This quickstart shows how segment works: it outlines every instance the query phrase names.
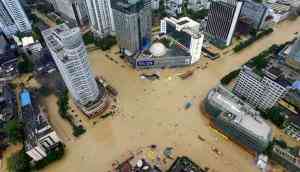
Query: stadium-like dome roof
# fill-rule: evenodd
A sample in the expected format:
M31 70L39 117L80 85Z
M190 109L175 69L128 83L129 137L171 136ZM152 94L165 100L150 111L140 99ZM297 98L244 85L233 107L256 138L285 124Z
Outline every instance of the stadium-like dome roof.
M152 46L151 46L149 50L152 55L156 57L160 57L165 55L167 51L166 47L161 43L159 42L154 43Z

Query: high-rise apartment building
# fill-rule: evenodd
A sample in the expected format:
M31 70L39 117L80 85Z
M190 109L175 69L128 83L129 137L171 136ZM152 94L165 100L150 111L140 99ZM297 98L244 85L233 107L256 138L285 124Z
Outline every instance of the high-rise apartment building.
M0 0L0 27L3 32L6 36L10 36L17 33L18 32L26 33L31 31L32 30L31 25L19 1L20 0Z
M87 52L83 41L80 32L79 28L75 28L71 29L65 24L61 24L53 28L51 28L42 32L45 41L52 55L57 66L68 89L72 96L75 100L77 104L89 117L93 115L100 110L102 110L106 103L105 98L105 91L99 86L97 84L90 68L89 63L87 57Z
M208 22L206 27L206 31L207 35L211 42L220 47L229 46L233 38L237 22L240 15L241 10L243 3L242 1L236 0L224 0L222 1L212 1L210 7L209 13L208 16Z
M254 106L264 110L267 109L272 108L279 99L285 96L287 92L288 84L285 80L276 75L279 69L269 69L269 71L265 70L263 75L259 75L251 68L246 65L241 68L241 70L236 83L233 89L234 93L246 99L248 102Z
M82 26L86 24L88 20L87 8L86 3L84 0L48 0L49 3L51 3L56 12L63 16L65 18L79 26Z
M114 23L112 13L111 5L110 0L86 0L87 7L88 11L90 24L93 31L96 35L100 37L104 37L113 33L115 29L114 28Z
M151 9L151 0L112 0L112 6L115 25L116 29L117 39L121 51L127 55L131 55L149 46L151 41L151 30L152 26Z

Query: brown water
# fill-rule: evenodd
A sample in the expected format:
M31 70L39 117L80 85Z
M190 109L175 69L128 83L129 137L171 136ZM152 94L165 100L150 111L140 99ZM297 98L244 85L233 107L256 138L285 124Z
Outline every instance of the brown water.
M237 68L264 49L275 43L282 43L293 38L296 31L300 32L300 20L293 22L285 22L278 25L272 35L257 42L252 46L238 54L229 53L215 61L210 61L203 57L199 63L191 67L176 69L167 69L160 72L161 79L155 81L141 80L139 76L143 71L135 71L113 54L118 50L114 48L109 55L116 60L118 64L105 57L105 53L99 50L90 52L90 60L94 73L98 76L102 75L119 91L118 102L119 111L114 117L110 117L104 120L95 119L89 122L81 113L77 120L81 119L88 131L80 139L76 139L71 135L71 130L66 122L62 121L57 113L56 100L54 96L48 97L46 101L49 107L50 119L59 134L65 142L67 146L67 153L64 159L50 166L42 171L49 172L79 172L83 171L92 172L106 172L112 170L112 163L117 160L121 161L125 159L131 151L135 151L142 147L155 144L161 149L170 146L174 147L176 155L186 155L190 157L201 166L208 166L212 171L235 172L255 172L259 170L255 167L254 157L235 144L230 141L225 139L208 127L208 121L199 110L199 105L209 90L217 84L222 76ZM197 66L203 66L208 61L208 68L204 69L197 69L192 77L186 80L182 80L176 77L177 74L184 72ZM184 111L184 106L187 101L191 101L193 105L190 109ZM222 152L222 156L218 156L212 151L212 147L215 147ZM198 139L199 135L206 140L204 142ZM167 169L168 165L163 165L163 169ZM78 110L74 113L79 114ZM93 125L94 120L97 124ZM146 71L148 74L152 71Z

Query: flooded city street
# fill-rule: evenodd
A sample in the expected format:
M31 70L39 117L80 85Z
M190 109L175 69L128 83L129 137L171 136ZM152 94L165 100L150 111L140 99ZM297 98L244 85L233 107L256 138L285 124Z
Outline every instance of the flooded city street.
M217 85L223 76L239 67L260 52L274 44L289 41L295 37L295 32L300 32L300 18L295 21L286 21L275 26L273 34L258 41L246 49L237 54L230 52L214 61L202 57L198 63L189 67L173 69L136 71L119 57L117 46L106 52L95 50L89 52L89 60L95 76L102 77L119 92L116 103L117 109L115 114L104 119L97 117L89 121L71 102L71 109L78 119L88 131L78 138L73 137L70 125L59 116L56 97L52 95L44 99L45 104L48 110L50 121L60 137L66 145L66 156L61 160L45 168L43 172L104 172L113 171L113 163L126 160L131 154L151 145L156 145L160 154L166 147L172 147L174 151L174 157L185 154L202 167L208 167L211 172L259 172L255 164L255 158L237 145L210 128L208 119L200 112L200 104L210 89ZM141 74L157 74L160 78L153 80L142 79ZM193 69L193 75L183 81L178 75ZM161 164L162 169L166 170L170 165L171 161L167 161ZM190 108L184 108L188 102Z
M97 50L90 52L89 59L96 76L102 76L113 86L118 90L119 94L117 99L119 111L113 116L100 121L99 117L89 122L81 113L80 116L88 132L78 139L72 138L71 130L67 129L60 124L55 128L61 135L67 146L67 153L64 159L50 166L44 170L45 172L60 171L87 171L91 172L102 171L110 171L113 169L112 164L116 161L122 161L129 157L130 153L155 143L161 150L167 147L173 147L176 155L187 155L202 167L208 167L212 170L216 171L247 172L254 172L259 170L255 167L254 157L235 144L221 136L209 127L208 121L200 111L199 106L209 89L215 86L224 75L237 68L248 60L256 55L261 51L275 43L282 43L292 39L295 33L300 31L300 19L292 22L288 21L277 25L273 34L255 43L255 44L238 54L229 53L214 61L211 61L206 58L200 59L199 63L190 67L175 69L135 71L129 65L125 63L115 54L118 50L116 47L109 52L104 52ZM50 120L55 123L57 119L51 120L54 116L58 116L55 112L56 101L53 97L47 99L50 110ZM154 73L159 74L160 79L152 81L139 78L142 73ZM189 78L185 80L180 79L177 75L191 69L195 69L194 74ZM188 110L183 107L187 102L191 102L191 106ZM217 148L221 153L221 155L217 155L211 148ZM169 167L169 163L162 166L164 170ZM207 69L200 68L208 62ZM61 126L63 131L59 131Z

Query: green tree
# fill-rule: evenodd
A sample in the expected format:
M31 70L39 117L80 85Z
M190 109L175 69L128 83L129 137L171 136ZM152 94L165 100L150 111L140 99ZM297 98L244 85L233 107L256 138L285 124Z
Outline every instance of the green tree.
M17 153L12 155L12 156L7 159L7 163L8 171L11 172L29 172L31 171L30 164L30 157L26 154L24 150L21 150L21 151Z
M69 101L68 90L64 90L62 94L59 97L58 103L57 101L59 107L59 111L60 115L64 118L67 118L67 115L69 107Z
M83 35L83 40L86 46L87 45L94 43L94 38L92 32L87 32L87 33Z
M238 69L236 70L231 72L225 76L221 79L221 83L224 85L228 85L231 81L239 75L240 69Z
M24 140L23 131L23 125L20 121L13 119L15 120L11 120L4 124L3 129L3 133L4 131L7 135L10 143L15 144L16 144L23 141Z
M30 61L28 57L24 55L23 57L22 55L21 61L18 62L17 66L18 70L21 74L24 73L29 73L33 71L34 69L34 65L31 60Z
M283 114L282 115L282 110L278 107L274 107L272 108L266 112L269 113L270 119L277 127L282 128L283 124L285 120L285 118Z
M95 43L95 47L96 46L105 51L106 50L110 49L111 47L117 43L116 38L112 36L108 35L110 36L108 36L104 38L102 38L96 39Z

